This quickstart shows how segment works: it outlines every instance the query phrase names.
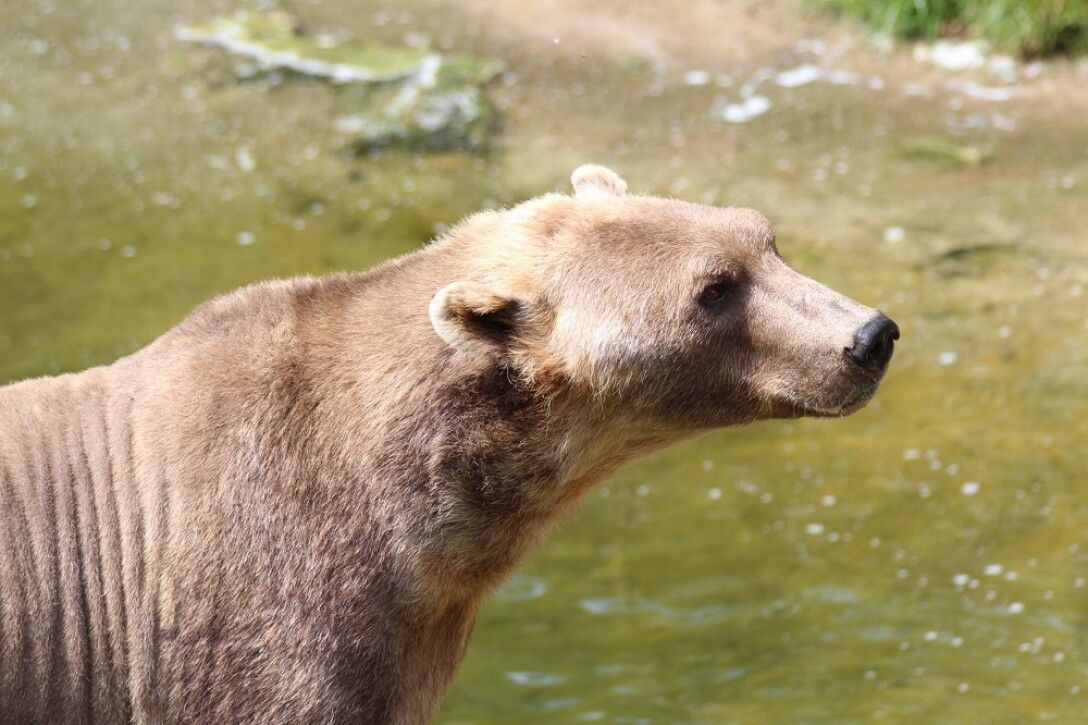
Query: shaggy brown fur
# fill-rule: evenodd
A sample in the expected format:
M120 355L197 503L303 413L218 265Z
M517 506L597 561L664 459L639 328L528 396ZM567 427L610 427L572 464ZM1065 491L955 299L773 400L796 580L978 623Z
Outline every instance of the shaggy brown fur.
M626 194L622 180L601 167L585 167L575 174L576 197L549 195L507 211L473 216L436 244L366 273L261 284L209 302L148 347L107 367L0 387L0 718L7 722L425 722L432 716L464 653L478 604L577 495L630 457L708 428L779 415L847 412L870 396L878 379L843 362L841 347L871 312L796 274L778 260L768 223L752 211L716 209ZM712 313L697 302L709 279L731 284L727 306Z

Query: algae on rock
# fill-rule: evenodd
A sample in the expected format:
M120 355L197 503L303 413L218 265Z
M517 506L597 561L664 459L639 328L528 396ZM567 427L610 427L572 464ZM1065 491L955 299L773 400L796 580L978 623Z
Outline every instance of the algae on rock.
M495 117L483 87L502 70L498 63L465 56L448 56L420 48L340 41L326 35L311 37L303 34L297 21L284 11L255 12L241 11L204 24L179 27L174 33L179 40L220 48L248 60L254 66L235 72L243 80L258 74L279 73L327 82L339 89L338 108L342 113L333 124L339 132L350 135L349 145L359 153L384 148L403 148L425 150L477 149L485 145Z
M393 147L417 150L437 150L474 149L484 147L493 122L493 114L489 103L481 90L474 87L422 88L417 85L409 85L396 89L374 89L359 95L345 93L344 105L355 109L336 117L336 129L352 138L350 144L355 152L362 153Z

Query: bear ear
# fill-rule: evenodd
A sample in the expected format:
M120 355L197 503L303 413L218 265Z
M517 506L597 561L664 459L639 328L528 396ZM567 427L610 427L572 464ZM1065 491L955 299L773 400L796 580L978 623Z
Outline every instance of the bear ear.
M615 172L605 167L591 164L579 166L572 174L571 181L578 197L603 194L617 196L623 196L627 190L627 183Z
M446 343L460 351L475 355L498 355L505 350L513 334L520 301L512 297L503 295L484 285L468 281L458 281L449 284L439 290L432 299L429 306L429 315L433 328Z

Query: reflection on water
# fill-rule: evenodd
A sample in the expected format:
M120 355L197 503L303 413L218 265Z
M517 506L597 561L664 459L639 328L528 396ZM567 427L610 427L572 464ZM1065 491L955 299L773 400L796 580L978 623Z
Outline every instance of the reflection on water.
M905 332L883 389L871 407L847 420L769 423L710 435L642 461L590 493L584 505L483 609L466 663L442 713L443 722L711 722L727 720L920 719L1076 719L1088 708L1088 538L1088 415L1088 304L1088 167L1084 93L1049 101L1022 84L1013 95L964 93L935 71L852 51L823 66L815 40L780 57L739 59L697 45L666 63L607 56L598 48L526 41L498 15L483 34L476 3L306 3L298 11L315 31L400 45L423 34L440 50L502 59L509 71L491 91L503 121L495 147L484 153L383 154L356 158L329 129L337 110L326 89L307 83L238 83L214 52L181 45L171 30L225 10L211 3L16 2L0 7L0 380L78 369L113 359L151 340L207 296L262 278L360 268L414 248L465 214L559 187L575 164L591 160L615 165L636 189L713 203L758 206L777 222L780 248L801 270L891 314ZM771 105L737 125L720 114L758 91ZM843 81L876 76L887 85Z

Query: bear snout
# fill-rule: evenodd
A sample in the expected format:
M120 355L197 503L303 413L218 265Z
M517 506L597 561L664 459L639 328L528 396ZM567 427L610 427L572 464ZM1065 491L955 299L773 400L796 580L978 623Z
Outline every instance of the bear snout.
M894 349L894 341L900 339L900 330L895 322L881 312L859 328L855 335L853 345L844 349L845 356L864 370L874 373L880 372L886 367L892 356Z

